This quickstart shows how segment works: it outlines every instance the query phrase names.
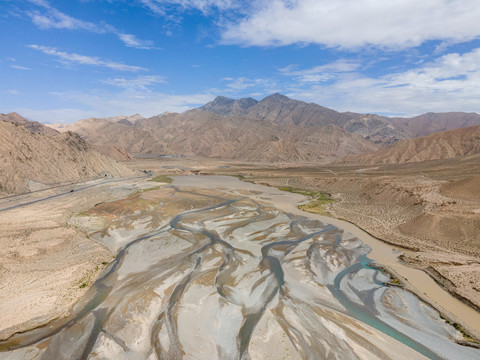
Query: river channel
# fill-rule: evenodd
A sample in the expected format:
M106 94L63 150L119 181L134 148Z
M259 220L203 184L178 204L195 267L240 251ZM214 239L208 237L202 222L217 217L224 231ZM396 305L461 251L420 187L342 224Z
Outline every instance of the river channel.
M370 266L372 257L380 264L396 257L391 248L382 243L378 246L355 229L346 229L333 219L302 213L294 206L302 197L271 188L241 182L234 177L176 177L172 185L140 193L123 200L101 204L72 219L71 224L88 233L91 238L109 248L116 256L85 295L74 307L69 316L56 320L45 326L16 335L0 343L0 359L303 359L480 359L480 350L456 344L463 336L442 319L437 311L410 292L399 287L388 285L389 276Z

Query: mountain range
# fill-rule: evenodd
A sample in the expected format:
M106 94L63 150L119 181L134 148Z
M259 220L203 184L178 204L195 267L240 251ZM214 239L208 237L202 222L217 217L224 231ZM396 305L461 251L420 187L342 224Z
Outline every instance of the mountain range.
M372 114L361 114L350 112L339 112L311 103L295 100L280 94L273 94L259 101L252 98L232 99L221 96L199 108L180 113L165 113L145 119L138 114L131 116L119 116L114 118L86 119L68 125L58 124L49 126L60 131L73 131L78 133L102 152L119 160L125 160L136 154L203 156L262 163L303 162L328 163L343 158L373 152L396 143L435 132L480 124L480 115L473 113L430 113L411 118L393 118Z

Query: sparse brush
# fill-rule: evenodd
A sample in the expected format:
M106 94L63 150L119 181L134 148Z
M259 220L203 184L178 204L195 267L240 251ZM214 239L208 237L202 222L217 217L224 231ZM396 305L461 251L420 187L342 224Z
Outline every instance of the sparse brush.
M149 180L150 181L166 183L170 183L169 184L173 182L173 179L165 175L158 175Z
M299 209L313 213L324 215L331 215L325 210L324 206L335 201L328 195L330 194L320 191L312 191L310 190L293 188L288 186L282 186L278 187L279 190L299 194L310 197L312 199L310 202L298 206Z

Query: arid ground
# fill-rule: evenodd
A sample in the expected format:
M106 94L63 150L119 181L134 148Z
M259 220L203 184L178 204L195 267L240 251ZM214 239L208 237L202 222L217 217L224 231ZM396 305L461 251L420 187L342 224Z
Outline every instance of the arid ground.
M77 340L80 347L110 357L139 345L129 336L121 339L116 336L136 325L115 316L146 306L151 309L141 326L159 326L154 332L158 342L147 343L138 353L176 356L186 350L209 355L213 349L199 348L201 342L189 337L188 323L196 296L205 296L202 308L221 323L226 315L215 311L218 301L226 312L237 311L227 303L244 305L242 325L230 322L230 331L247 331L235 346L218 337L220 333L206 329L203 337L228 353L247 356L246 345L255 356L266 356L268 337L287 341L279 355L296 358L324 352L335 343L334 334L344 331L347 338L337 345L347 352L352 345L360 359L367 352L372 356L398 358L404 346L395 342L395 350L385 347L384 326L396 328L394 338L429 357L432 344L441 341L474 344L479 332L455 317L455 311L447 311L443 320L394 285L400 284L443 312L436 304L399 270L386 264L387 275L363 268L360 259L365 250L348 236L333 234L319 240L328 242L317 251L332 260L325 271L308 249L300 246L310 233L324 233L320 224L307 222L289 233L285 224L303 222L286 213L302 214L293 203L281 212L261 203L273 200L274 194L264 195L256 190L232 192L218 184L210 190L169 187L164 176L159 176L156 183L144 177L126 180L102 180L2 199L0 203L2 235L0 335L5 349L16 349L11 356L34 358L60 353L75 355L75 348L64 348L59 344L80 333L90 333L90 340ZM478 160L473 157L462 162L448 161L406 165L366 167L328 166L274 167L196 158L137 159L126 163L131 169L152 171L154 175L233 175L245 181L286 189L298 196L323 192L327 200L308 203L308 210L349 221L381 240L400 247L402 261L425 271L451 293L473 308L479 308L479 239L480 205ZM136 260L148 258L149 242L137 242L145 236L166 242L158 280L164 294L160 303L142 292L126 297L125 288L118 280L131 278L132 285L139 284L157 271ZM306 270L319 288L311 293L329 298L329 308L303 308L308 292L298 291L302 279L298 277L304 255L311 264ZM181 266L191 296L181 300L168 276L174 269L168 259L176 252L187 256ZM302 344L304 334L314 330L305 322L311 311L321 315L325 331L332 332L332 338L325 343ZM171 236L188 239L202 263L198 278L190 278L187 270L197 255L189 255L188 247L179 248ZM253 284L243 282L257 277L250 292L261 286L262 310L254 308L241 294ZM340 330L336 327L356 313L359 300L366 308L359 313L384 314L362 320L367 326L349 318L350 325ZM422 313L434 337L418 337L413 313ZM106 286L124 298L125 305L113 300L100 300ZM297 242L270 247L271 236L297 237ZM215 236L222 238L203 255L203 236ZM211 284L213 273L220 298L212 297L200 287ZM235 254L235 270L227 271L221 260L231 257L231 245ZM101 334L94 331L96 322L105 319L102 308L111 309ZM283 286L283 275L279 277L272 256L282 261L282 271L291 281ZM344 281L342 271L349 266L346 259L360 262ZM106 301L89 317L81 309L90 309L98 301ZM248 323L265 313L253 334ZM223 291L218 289L218 277L229 276ZM257 234L251 226L259 221L265 226ZM53 333L44 327L31 331L26 330L49 323ZM377 299L372 304L365 293L367 289ZM377 287L378 281L389 282L391 287ZM205 176L202 185L208 187L211 178ZM167 311L163 321L155 311ZM292 243L299 249L288 256ZM200 213L194 217L187 215L190 209ZM346 296L334 293L339 285ZM454 323L459 332L455 333L447 323ZM261 254L265 260L257 264L255 259ZM365 346L365 341L374 341L376 346ZM178 335L171 333L173 320ZM38 345L18 348L21 343ZM233 214L244 214L234 222ZM414 338L421 341L412 345L409 341ZM403 305L406 312L397 318ZM331 276L341 276L336 284ZM270 279L266 270L277 275ZM465 356L476 356L468 349ZM274 214L276 220L264 222ZM279 321L280 328L271 324Z

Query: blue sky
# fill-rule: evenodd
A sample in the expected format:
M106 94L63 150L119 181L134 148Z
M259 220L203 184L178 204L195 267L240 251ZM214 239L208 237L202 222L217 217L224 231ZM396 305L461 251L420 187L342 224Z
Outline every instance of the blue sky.
M225 0L0 0L0 113L15 111L33 120L44 122L70 122L83 118L139 113L147 117L167 111L182 111L204 104L219 95L235 98L251 96L259 99L276 92L341 111L407 116L429 112L457 111L480 112L480 8L478 0Z

